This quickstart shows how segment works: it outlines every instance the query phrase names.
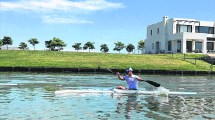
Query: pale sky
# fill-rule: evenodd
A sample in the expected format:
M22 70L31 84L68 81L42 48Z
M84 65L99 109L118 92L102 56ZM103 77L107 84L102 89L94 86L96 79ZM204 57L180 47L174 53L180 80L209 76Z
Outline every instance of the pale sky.
M10 36L13 41L13 45L10 47L18 47L21 41L27 43L29 48L33 51L33 47L27 41L31 38L37 38L40 43L35 48L41 50L45 49L45 41L52 39L55 37L62 39L67 45L64 50L75 51L71 46L75 43L82 43L82 47L87 41L94 42L96 49L93 51L100 51L100 44L107 44L110 49L110 52L117 53L117 51L113 51L114 43L118 41L122 42L126 45L131 44L137 46L138 41L146 39L146 26L161 21L163 16L169 16L169 18L189 18L206 21L215 21L215 8L214 10L215 0L179 0L181 1L175 0L0 0L0 40L5 36ZM125 48L122 52L126 52Z

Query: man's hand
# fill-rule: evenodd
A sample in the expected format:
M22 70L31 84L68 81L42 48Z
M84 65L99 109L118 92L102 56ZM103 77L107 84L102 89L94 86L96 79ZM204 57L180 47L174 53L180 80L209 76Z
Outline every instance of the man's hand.
M116 74L120 80L124 80L124 77L121 76L119 72L116 72Z

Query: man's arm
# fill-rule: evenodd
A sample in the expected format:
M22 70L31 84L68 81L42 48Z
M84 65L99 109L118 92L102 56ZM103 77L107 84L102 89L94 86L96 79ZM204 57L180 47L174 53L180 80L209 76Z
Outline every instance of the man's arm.
M141 82L142 81L144 81L141 77L137 76L137 80Z
M121 80L125 80L123 76L122 77L118 71L117 73L116 73L119 79Z

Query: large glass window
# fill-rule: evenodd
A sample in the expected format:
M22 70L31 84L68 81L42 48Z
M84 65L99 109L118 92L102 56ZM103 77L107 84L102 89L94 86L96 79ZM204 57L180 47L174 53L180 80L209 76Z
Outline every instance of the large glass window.
M215 38L211 37L207 37L207 41L215 41Z
M177 23L176 28L177 33L184 32L192 32L192 25L182 25L178 24Z
M187 52L192 52L192 41L187 41L186 44L187 48Z
M207 42L207 50L214 50L214 42Z
M168 41L168 51L172 51L172 42L170 41Z
M195 27L195 32L198 33L203 33L214 34L214 27L198 26Z
M185 26L183 25L182 27L182 24L179 28L181 29L178 31L183 32L187 32L188 30L187 31L187 26Z
M181 41L177 41L177 53L180 53L181 51Z
M214 34L214 27L209 27L209 34Z
M202 42L196 42L195 45L195 49L198 50L202 50Z
M192 32L192 27L193 26L189 25L187 27L187 32Z

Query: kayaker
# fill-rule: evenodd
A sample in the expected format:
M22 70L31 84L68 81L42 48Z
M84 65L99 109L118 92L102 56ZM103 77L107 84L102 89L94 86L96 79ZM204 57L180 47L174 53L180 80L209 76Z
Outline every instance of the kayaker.
M118 86L117 89L121 89L126 90L126 89L133 90L137 90L138 88L138 83L141 81L145 81L140 77L138 76L133 74L133 69L131 68L130 68L126 69L126 71L127 75L123 76L119 74L121 73L118 72L116 73L119 79L122 80L126 80L127 84L128 84L128 88L127 88L123 86Z

